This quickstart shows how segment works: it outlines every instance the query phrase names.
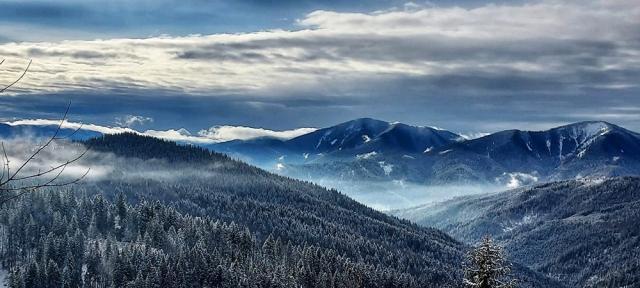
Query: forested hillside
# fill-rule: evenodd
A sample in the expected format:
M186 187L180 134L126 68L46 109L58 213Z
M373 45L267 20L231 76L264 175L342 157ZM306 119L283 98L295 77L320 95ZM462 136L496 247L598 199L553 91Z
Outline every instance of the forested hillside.
M109 175L88 179L84 184L56 190L45 190L7 204L0 209L1 239L4 268L11 272L11 287L76 287L81 283L88 287L454 287L462 281L462 256L467 247L442 232L388 216L366 207L337 192L308 183L281 177L203 149L131 134L103 136L87 142L93 149L85 160L102 167L111 165ZM524 287L562 287L556 283L523 267L515 270Z
M505 246L511 257L532 268L551 277L559 279L570 287L631 287L640 282L640 265L638 261L640 252L640 179L634 176L604 180L576 180L553 183L487 195L462 197L438 204L394 212L399 216L413 220L422 225L437 227L466 242L475 243L485 234L491 234Z
M5 207L0 212L3 263L10 272L10 287L417 287L416 278L396 270L366 264L361 261L352 261L333 250L311 245L295 245L272 234L263 241L258 241L247 228L237 224L184 215L172 208L155 202L144 202L131 207L121 198L112 204L100 196L88 196L83 193L78 197L69 191L60 192L48 191L32 195Z
M339 254L365 263L407 272L414 276L417 283L452 283L459 275L460 251L463 246L438 230L421 228L408 222L395 219L361 205L336 191L327 190L312 184L273 175L262 170L197 147L181 146L171 142L128 134L104 136L88 142L95 151L111 151L120 156L133 156L151 161L141 165L146 167L134 169L147 171L151 176L123 177L126 181L110 179L93 183L87 189L100 192L111 200L118 191L123 191L135 202L142 199L159 200L183 213L195 216L209 217L229 223L234 222L253 231L258 241L263 241L271 234L285 242L290 241L297 244L312 243L335 251ZM167 170L172 171L172 178L154 176L153 173L160 173ZM116 172L126 175L134 172L125 166Z
M462 245L437 230L424 228L389 217L361 205L338 193L311 184L275 176L256 168L199 148L177 145L171 142L129 134L108 136L89 141L93 152L85 160L102 165L111 165L113 170L108 177L90 180L81 185L70 187L74 192L49 190L11 203L2 209L2 244L6 268L14 272L13 287L51 287L52 283L66 283L64 287L76 287L80 281L91 287L144 287L202 287L323 287L420 287L453 285L459 281Z
M89 178L82 184L55 190L45 190L11 202L0 209L0 241L4 267L11 272L11 287L78 287L79 283L87 287L457 287L462 281L462 259L467 247L436 229L426 228L381 213L360 204L334 190L328 190L312 184L275 175L204 149L132 134L103 136L86 142L93 150L84 160L109 173ZM562 287L557 283L517 265L516 273L522 281L522 287Z

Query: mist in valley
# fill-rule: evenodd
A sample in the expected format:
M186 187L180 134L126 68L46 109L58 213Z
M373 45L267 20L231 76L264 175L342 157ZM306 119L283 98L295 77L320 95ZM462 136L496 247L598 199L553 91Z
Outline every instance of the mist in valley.
M501 191L509 188L499 184L466 184L430 185L418 184L399 180L382 182L376 181L351 181L327 179L313 179L311 181L327 188L333 188L341 192L355 200L374 209L385 212L392 210L404 209L431 203L439 202L461 196L480 194Z
M80 155L89 149L87 153L78 161L68 166L62 174L64 179L79 177L88 171L82 182L89 185L101 182L116 181L135 182L147 180L177 184L182 181L205 180L220 177L230 178L228 174L223 176L218 172L228 168L229 163L192 164L184 163L172 163L164 159L142 159L118 156L112 153L95 151L79 142L59 141L41 152L37 158L24 168L23 173L31 174L48 169ZM327 178L299 179L309 181L324 187L335 189L355 200L374 209L385 212L404 209L443 201L462 196L496 192L528 184L533 181L527 174L515 173L496 179L496 183L454 183L438 185L420 184L402 180L384 181L356 181ZM21 137L3 140L12 170L16 169L45 139L26 135Z

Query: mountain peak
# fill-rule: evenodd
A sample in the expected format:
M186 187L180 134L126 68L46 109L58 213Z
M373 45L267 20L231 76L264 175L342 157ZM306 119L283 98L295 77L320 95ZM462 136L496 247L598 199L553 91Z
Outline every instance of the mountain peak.
M622 128L618 126L605 121L580 121L582 122L578 122L565 125L557 127L550 130L559 129L565 129L569 128L578 129L587 129L596 130L611 129L615 129Z
M627 132L627 130L613 124L603 121L584 121L562 126L550 130L548 131L566 135L573 138L584 140L595 138L602 136L612 131L620 131Z
M355 125L384 125L388 126L392 123L385 121L382 120L366 117L362 118L358 118L338 124L332 127L348 126L351 125L357 126Z

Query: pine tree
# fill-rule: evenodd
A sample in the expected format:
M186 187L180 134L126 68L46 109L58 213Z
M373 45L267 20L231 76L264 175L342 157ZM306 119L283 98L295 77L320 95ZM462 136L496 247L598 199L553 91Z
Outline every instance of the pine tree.
M36 263L35 262L31 262L24 277L24 281L25 287L37 287L39 284L40 272Z
M20 270L18 269L14 270L13 270L9 276L8 285L8 286L12 288L20 288L24 287L22 281L22 274Z
M464 267L464 286L476 288L511 288L515 287L515 280L510 279L511 266L506 259L504 251L502 247L494 243L490 236L485 236L479 246L469 252Z
M57 265L54 261L50 259L47 265L46 270L47 287L61 287L62 281L61 277L61 273Z
M122 240L124 234L124 230L126 226L126 220L127 212L126 201L123 194L121 192L117 194L116 205L116 214L114 226L115 226L115 234L117 240Z
M70 288L75 287L77 286L73 286L72 273L70 268L65 266L63 269L62 274L62 286L60 287L66 288Z

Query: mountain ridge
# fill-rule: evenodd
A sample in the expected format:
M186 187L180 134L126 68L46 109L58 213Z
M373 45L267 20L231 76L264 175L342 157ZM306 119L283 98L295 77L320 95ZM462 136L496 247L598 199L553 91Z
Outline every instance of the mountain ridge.
M459 197L443 202L394 211L390 214L413 221L424 226L440 228L462 241L473 244L487 234L492 235L500 244L504 245L511 256L522 260L524 264L550 277L559 278L568 287L628 287L639 281L640 266L636 260L640 252L640 231L636 224L640 219L638 212L640 201L640 177L618 177L598 180L568 180L542 184L495 193Z
M578 122L540 131L506 130L472 139L464 139L458 134L438 128L387 122L371 118L359 118L289 139L262 137L246 140L235 140L213 144L203 143L189 143L226 154L265 169L289 176L312 181L314 176L351 181L404 181L422 184L473 183L508 185L525 181L550 181L582 177L623 176L640 174L640 134L604 121L588 121ZM20 134L45 135L52 132L53 126L14 126L2 125L0 129L0 135L16 135ZM73 136L80 141L101 133L81 130Z

